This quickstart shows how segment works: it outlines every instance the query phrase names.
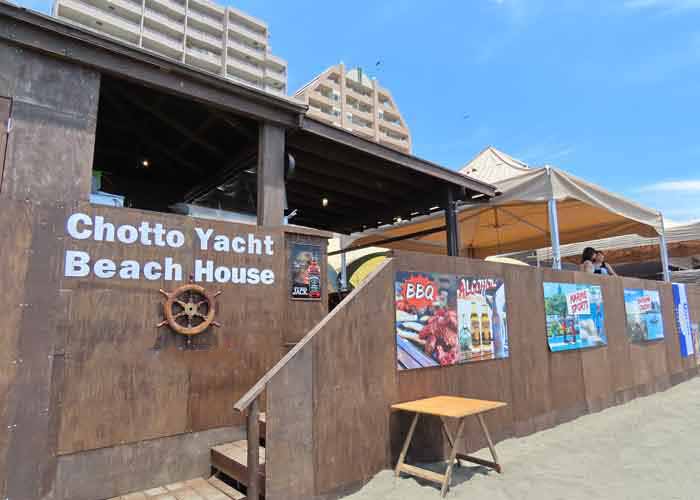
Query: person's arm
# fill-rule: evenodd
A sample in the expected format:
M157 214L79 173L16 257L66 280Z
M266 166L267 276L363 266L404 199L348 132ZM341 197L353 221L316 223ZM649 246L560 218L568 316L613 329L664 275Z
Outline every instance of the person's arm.
M610 275L617 276L616 272L614 270L611 265L607 264L609 263L604 263L604 264Z
M581 271L593 274L595 270L593 263L589 260L587 260L583 262L583 263L580 267Z

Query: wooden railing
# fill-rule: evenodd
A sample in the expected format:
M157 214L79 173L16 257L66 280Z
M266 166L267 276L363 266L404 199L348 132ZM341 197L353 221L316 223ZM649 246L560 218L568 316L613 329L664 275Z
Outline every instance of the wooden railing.
M387 266L391 264L393 259L389 258L383 262L356 288L351 292L327 315L315 326L274 366L250 389L234 404L234 409L242 413L247 412L247 453L248 475L248 491L247 498L257 500L260 494L259 473L259 445L260 441L259 426L259 418L260 414L259 401L262 394L269 382L303 349L307 346L316 335L331 319L343 309L344 305L353 300L373 278Z

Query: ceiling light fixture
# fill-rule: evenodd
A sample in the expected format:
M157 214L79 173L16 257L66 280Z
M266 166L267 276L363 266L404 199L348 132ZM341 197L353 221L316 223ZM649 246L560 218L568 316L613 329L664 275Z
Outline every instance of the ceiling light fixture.
M326 198L322 198L322 205L323 207L327 207L328 206L329 200Z

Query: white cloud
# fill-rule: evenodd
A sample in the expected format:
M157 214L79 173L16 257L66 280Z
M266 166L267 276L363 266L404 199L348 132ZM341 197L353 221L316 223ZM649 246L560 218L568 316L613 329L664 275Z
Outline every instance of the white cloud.
M700 193L700 180L683 180L679 181L667 181L651 184L638 189L642 192L655 192L653 191L684 193Z

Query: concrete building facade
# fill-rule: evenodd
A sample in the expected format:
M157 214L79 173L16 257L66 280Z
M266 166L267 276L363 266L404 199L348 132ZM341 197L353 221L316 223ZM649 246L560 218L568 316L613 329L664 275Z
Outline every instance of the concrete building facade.
M53 11L54 16L130 43L193 66L260 89L277 94L287 94L287 62L271 53L268 41L269 33L265 23L234 8L221 6L208 0L55 0Z
M295 97L301 99L309 106L308 115L325 122L347 130L355 134L405 153L411 153L411 137L410 132L389 90L380 86L377 80L369 78L359 67L346 71L345 64L341 63L327 69L295 93Z

